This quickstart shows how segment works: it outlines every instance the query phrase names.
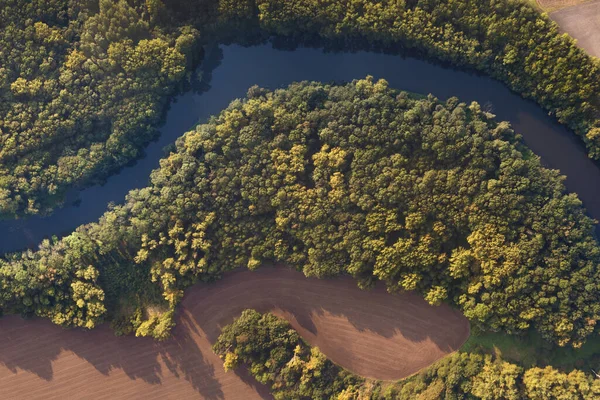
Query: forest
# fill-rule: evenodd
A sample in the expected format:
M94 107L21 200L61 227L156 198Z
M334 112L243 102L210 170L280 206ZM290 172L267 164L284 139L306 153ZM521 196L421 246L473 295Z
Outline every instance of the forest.
M141 156L145 146L157 133L156 129L171 98L189 87L202 55L202 44L213 42L255 44L271 39L285 46L310 45L346 50L366 49L404 54L408 52L459 67L479 71L498 79L525 97L533 99L586 142L590 158L600 158L600 123L598 119L599 63L576 47L572 39L558 31L557 25L526 3L515 0L465 2L457 0L344 0L340 1L202 0L99 0L1 0L0 16L0 218L49 213L61 204L70 189L101 182L121 167Z
M117 332L166 338L171 328L174 308L191 283L218 279L223 272L240 267L254 269L267 262L283 262L317 278L350 273L362 288L383 280L390 291L419 291L430 304L448 302L459 308L473 323L485 329L516 334L536 329L547 341L578 347L594 332L600 309L598 294L600 248L593 234L594 225L575 194L567 194L558 171L545 169L505 122L497 122L476 103L464 104L454 97L442 103L432 96L420 98L388 88L386 81L367 78L343 85L302 82L273 92L255 86L249 89L247 99L234 101L226 110L177 140L177 147L152 174L150 187L130 192L124 205L113 207L96 223L84 226L61 240L45 241L38 250L12 254L0 262L1 311L48 317L60 325L93 327L103 320L110 320Z
M275 399L335 399L339 400L362 399L396 399L400 400L427 399L459 399L468 398L488 400L499 399L511 400L530 399L536 400L551 399L594 399L600 397L600 381L592 378L581 371L576 370L567 374L550 367L543 368L535 367L526 369L498 358L471 353L459 352L440 361L404 381L394 382L373 381L356 376L328 360L316 347L309 346L287 322L271 314L261 314L253 310L246 310L232 323L224 328L213 348L224 361L224 369L230 370L245 364L254 378L269 387Z
M238 268L255 269L266 263L284 263L312 277L352 276L366 290L381 280L390 292L415 291L432 305L447 303L460 310L478 330L519 335L535 332L553 345L579 348L598 333L596 325L600 315L600 247L594 232L595 221L588 217L576 194L567 193L559 172L545 168L507 123L498 121L478 104L411 94L389 88L386 81L368 77L346 84L303 82L273 91L255 86L221 113L183 135L153 173L147 187L131 191L122 205L111 205L99 221L82 226L66 237L45 239L37 248L0 257L0 314L45 317L59 326L93 328L108 321L116 333L167 339L173 327L176 307L189 285L220 279L225 272ZM0 0L0 219L49 214L62 205L67 193L101 182L142 156L146 145L155 138L172 99L194 86L206 44L233 43L251 45L270 41L280 47L312 46L338 51L365 50L415 56L490 76L537 103L582 140L590 158L600 160L600 63L584 52L546 16L521 0L106 0ZM214 348L230 370L244 363L257 380L270 386L275 398L549 398L599 398L600 386L582 371L562 372L551 367L526 368L489 355L459 351L404 382L390 384L359 378L328 360L318 349L309 347L287 323L272 315L247 311L223 332Z
M147 9L143 4L133 7L124 1L36 0L32 1L2 0L0 4L0 217L49 212L60 202L71 186L98 182L142 154L144 146L154 137L169 99L181 85L201 56L198 31L190 26L157 27L156 19L160 13L159 2L149 1Z

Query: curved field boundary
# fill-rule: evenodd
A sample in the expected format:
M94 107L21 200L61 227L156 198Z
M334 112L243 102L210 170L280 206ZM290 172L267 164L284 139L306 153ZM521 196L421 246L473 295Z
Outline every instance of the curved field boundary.
M0 318L0 398L70 398L161 398L252 399L270 397L265 387L258 384L245 373L224 373L221 360L210 349L224 325L228 324L246 308L253 308L261 312L271 311L287 319L311 345L317 346L331 359L351 371L363 376L386 380L407 377L459 348L469 336L469 322L457 311L447 306L431 307L417 294L389 295L381 284L372 291L361 291L350 277L321 280L305 278L302 273L285 268L264 268L255 272L245 271L231 273L214 284L200 284L189 289L180 307L172 339L159 343L147 338L115 337L106 325L91 331L62 329L41 318L27 321L15 316Z

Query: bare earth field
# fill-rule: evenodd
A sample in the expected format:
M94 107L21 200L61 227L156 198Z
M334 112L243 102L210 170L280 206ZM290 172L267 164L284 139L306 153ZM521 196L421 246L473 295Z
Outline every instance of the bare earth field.
M538 4L544 11L549 12L557 11L557 10L589 2L591 0L536 0Z
M308 279L298 272L285 268L264 268L255 272L245 271L231 273L213 285L201 284L189 289L179 311L173 339L160 343L147 338L116 337L106 325L91 331L62 329L44 319L25 320L15 316L0 318L0 399L81 399L85 398L170 399L196 398L215 399L251 399L270 398L266 387L258 384L245 372L224 373L221 360L211 351L211 344L219 335L221 327L229 323L246 308L273 312L288 319L307 341L317 346L331 359L350 370L364 376L387 380L399 379L412 374L460 347L469 336L469 323L461 314L447 306L431 307L420 296L412 294L389 295L381 284L372 291L361 291L350 277L322 280Z
M585 50L592 56L600 57L600 0L594 0L571 7L562 9L550 14L551 19L557 22L563 32L566 32L577 40L579 46Z

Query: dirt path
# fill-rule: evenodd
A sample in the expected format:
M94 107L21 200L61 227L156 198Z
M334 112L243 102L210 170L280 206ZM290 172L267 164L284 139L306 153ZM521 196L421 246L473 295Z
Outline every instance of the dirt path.
M319 347L326 355L343 366L361 375L383 379L397 379L408 376L458 348L469 337L468 321L449 306L430 307L417 295L388 295L381 285L371 291L360 291L350 277L326 280L308 279L298 272L287 269L265 267L256 272L245 271L232 273L213 285L200 284L190 289L181 306L173 338L161 344L146 338L115 337L106 325L92 331L64 330L40 319L26 321L13 316L0 319L0 399L59 399L104 398L181 399L195 398L218 399L252 399L269 398L268 391L244 373L224 373L220 359L211 351L211 344L220 332L221 327L231 322L243 309L254 308L260 311L272 311L287 318L308 342Z
M550 13L550 17L557 22L563 32L566 32L577 40L579 46L585 50L592 56L600 57L600 0L594 0Z

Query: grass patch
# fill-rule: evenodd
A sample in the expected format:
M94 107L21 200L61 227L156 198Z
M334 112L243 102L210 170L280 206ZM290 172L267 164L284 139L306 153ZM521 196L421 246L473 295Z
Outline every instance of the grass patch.
M489 354L493 354L502 358L507 361L513 362L528 368L535 366L543 367L549 365L566 372L576 369L588 370L592 369L596 370L600 369L600 336L590 337L580 349L574 349L570 347L559 347L541 338L539 334L532 332L522 336L513 336L498 332L483 332L472 326L471 336L460 349L462 351Z

